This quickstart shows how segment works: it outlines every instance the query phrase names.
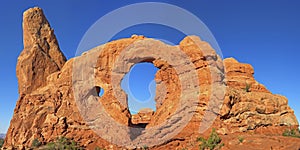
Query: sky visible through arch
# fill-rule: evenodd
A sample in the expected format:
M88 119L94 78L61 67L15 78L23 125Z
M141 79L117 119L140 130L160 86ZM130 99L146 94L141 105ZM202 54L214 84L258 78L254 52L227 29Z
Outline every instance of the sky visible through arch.
M195 15L205 23L214 35L220 46L224 57L235 57L238 61L251 64L254 67L256 80L265 85L271 92L285 96L289 99L289 104L294 111L298 119L300 118L300 83L299 76L300 72L299 68L300 64L299 58L300 28L300 1L294 0L287 1L279 0L262 0L245 1L235 0L221 1L213 0L209 1L195 0L188 1L161 0L156 2L164 2L176 5L189 11ZM120 7L139 2L144 2L135 0L129 1L118 0L110 2L99 0L93 0L86 2L74 0L58 1L59 0L27 1L22 1L12 0L10 1L2 1L0 5L0 18L1 22L0 35L0 66L1 70L0 79L1 88L0 101L0 133L5 133L9 125L18 97L17 81L15 68L18 56L23 49L22 36L22 14L28 8L36 6L41 7L55 32L61 49L68 59L74 57L79 43L84 34L92 24L107 13ZM142 34L147 37L151 37L159 39L165 39L177 45L184 36L180 32L163 26L147 24L132 27L124 30L115 36L114 39L129 37L133 34Z
M147 63L143 62L145 63L139 63L134 65L130 70L124 77L121 83L121 86L128 96L128 106L131 114L135 114L139 112L139 110L140 110L144 108L150 108L155 111L156 111L155 93L156 89L155 75L158 69L151 63Z

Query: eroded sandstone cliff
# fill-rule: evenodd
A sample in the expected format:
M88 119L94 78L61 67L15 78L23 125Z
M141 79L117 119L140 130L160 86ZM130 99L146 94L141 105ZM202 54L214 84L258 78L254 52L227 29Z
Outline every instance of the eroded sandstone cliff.
M298 128L298 123L292 109L288 106L287 99L283 96L273 94L253 78L254 71L251 65L240 63L233 58L221 59L208 43L195 36L189 36L183 39L178 46L170 46L159 41L139 36L113 41L101 46L94 48L78 57L67 60L60 50L53 31L40 8L31 8L24 13L23 21L24 41L24 49L18 58L17 73L20 95L5 140L4 148L29 148L33 140L37 139L43 143L54 141L58 136L64 136L72 139L88 149L92 149L96 146L116 149L122 147L109 137L124 137L124 143L132 139L132 144L128 144L122 148L134 148L142 146L135 140L140 138L154 145L152 149L171 149L182 148L197 149L197 145L191 144L201 135L207 135L211 128L216 128L218 133L223 135L239 133L260 133L281 134L285 129ZM156 94L156 112L142 111L137 115L131 116L127 104L127 97L120 87L120 82L124 76L134 64L141 62L151 62L159 69L155 77L157 85ZM94 108L81 109L85 106L101 104L104 110L111 118L122 126L115 126L109 122L105 123L104 131L95 124L107 121L104 115L90 114L85 111L93 111ZM136 129L123 132L123 126L134 127L140 123L144 125ZM170 139L165 141L163 137L168 137L174 130L179 132ZM96 95L100 87L106 92L100 97ZM180 60L188 57L189 62L172 62L172 60ZM181 91L196 83L198 83L182 95ZM184 52L185 55L173 54L169 50ZM167 121L166 125L158 129L156 127ZM126 61L121 63L119 57ZM159 56L170 56L165 59ZM208 127L204 126L211 121ZM196 76L190 75L191 71ZM81 74L87 72L87 76ZM194 87L198 91L192 91ZM176 124L168 127L168 124ZM127 140L127 134L131 135ZM205 129L202 134L201 128ZM99 135L98 131L104 134ZM148 130L152 132L143 132Z

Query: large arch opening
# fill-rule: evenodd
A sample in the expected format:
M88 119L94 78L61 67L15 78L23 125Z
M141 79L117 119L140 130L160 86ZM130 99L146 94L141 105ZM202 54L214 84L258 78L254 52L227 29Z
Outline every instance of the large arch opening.
M156 111L156 104L155 100L156 92L156 88L155 75L158 70L159 69L152 64L153 63L147 62L143 62L141 63L135 64L123 78L121 82L121 87L126 93L127 94L128 106L130 113L130 114L135 115L142 111L142 113L153 111Z

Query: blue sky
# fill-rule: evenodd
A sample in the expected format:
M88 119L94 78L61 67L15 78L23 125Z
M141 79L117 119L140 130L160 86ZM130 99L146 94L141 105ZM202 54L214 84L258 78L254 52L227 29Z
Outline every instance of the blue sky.
M289 100L289 104L295 111L298 118L300 118L300 107L299 103L300 95L300 87L299 72L300 61L298 60L300 52L298 45L300 42L300 1L268 0L255 0L249 1L231 0L223 1L211 0L169 1L156 1L159 2L165 2L179 6L191 12L203 21L208 27L214 35L219 44L224 57L233 57L242 62L250 63L255 68L255 78L266 86L272 92L286 96ZM21 1L13 0L0 3L0 21L1 19L0 36L0 66L1 70L0 79L1 88L0 101L0 132L6 132L9 125L18 96L17 82L15 69L17 58L23 48L22 41L22 15L25 10L36 5L43 9L51 25L55 30L61 49L68 58L74 57L76 52L77 47L83 35L94 22L107 13L117 8L130 4L143 1L132 0L130 1L116 0L112 2L98 0L94 0L86 2L75 0L58 1L58 0L39 1L35 0L29 1ZM114 38L127 37L134 33L157 38L164 37L168 37L168 40L174 43L178 43L182 37L182 34L162 26L156 25L142 25L129 28L116 35Z
M142 108L150 108L155 111L156 109L155 95L156 87L156 83L154 79L156 73L158 69L151 63L139 63L135 65L130 69L130 70L125 76L122 81L121 84L122 89L128 94L128 106L131 114L135 114L139 112Z

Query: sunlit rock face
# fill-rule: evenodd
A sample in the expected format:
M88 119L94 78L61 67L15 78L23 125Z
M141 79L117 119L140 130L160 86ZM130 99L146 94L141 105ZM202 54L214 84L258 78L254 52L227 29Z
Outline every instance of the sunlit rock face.
M150 144L163 142L150 148L155 149L197 148L197 143L191 144L201 135L207 135L211 128L216 128L219 134L251 133L260 133L281 134L285 129L298 128L298 123L293 111L289 106L285 97L273 94L253 78L254 70L250 64L243 64L232 58L223 60L208 43L195 36L187 36L176 46L171 46L159 41L141 36L135 35L129 38L117 40L94 48L78 57L66 60L57 43L54 33L40 8L31 8L25 12L23 17L24 49L18 58L17 73L20 95L5 140L4 148L17 148L21 149L30 147L33 140L37 139L44 143L54 141L57 137L64 136L72 139L88 149L94 149L96 146L115 149L122 148L135 148L139 146L138 140L146 141ZM133 65L142 62L149 62L159 69L155 76L156 86L156 112L147 109L142 110L136 115L130 115L128 107L126 94L120 87L121 80ZM213 118L211 126L204 133L199 132L202 125L208 122ZM105 92L101 97L98 96L99 88L103 88ZM169 140L164 141L164 137L172 136ZM129 144L124 147L117 142ZM158 130L157 126L167 124ZM117 137L123 137L120 141L116 141ZM176 131L176 135L171 135L172 131ZM132 130L131 126L138 127ZM167 126L169 122L172 126ZM207 114L210 118L205 117Z
M38 88L46 85L46 79L49 75L62 69L62 68L66 61L64 54L60 50L56 37L53 30L44 15L42 10L39 8L32 8L25 12L23 18L23 38L24 48L19 57L18 56L17 69L16 68L19 86L19 94L29 94Z

